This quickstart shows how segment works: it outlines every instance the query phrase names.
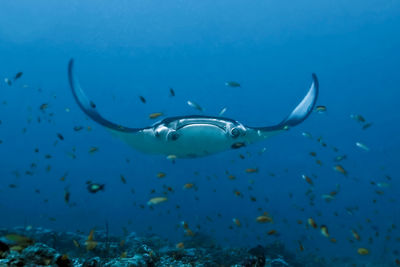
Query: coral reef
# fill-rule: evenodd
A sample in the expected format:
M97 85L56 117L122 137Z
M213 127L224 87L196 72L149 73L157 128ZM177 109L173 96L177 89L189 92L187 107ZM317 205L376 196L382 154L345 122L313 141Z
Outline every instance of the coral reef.
M108 231L93 231L88 236L71 232L58 232L39 227L27 229L23 227L17 227L10 229L0 229L0 266L52 266L67 267L71 266L92 267L102 266L111 267L128 266L132 267L143 266L147 267L158 266L232 266L254 267L269 266L275 267L286 266L328 266L324 262L310 264L311 260L299 259L293 254L285 250L283 244L275 243L264 246L259 245L252 248L232 248L219 246L211 237L200 233L186 240L184 247L178 247L154 235L147 237L138 237L135 233L131 233L123 238L108 235Z

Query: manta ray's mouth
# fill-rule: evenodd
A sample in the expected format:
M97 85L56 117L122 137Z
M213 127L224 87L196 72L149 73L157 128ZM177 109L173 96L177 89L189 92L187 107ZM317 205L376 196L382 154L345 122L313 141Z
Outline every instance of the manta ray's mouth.
M177 131L184 128L191 127L204 127L202 128L211 127L216 127L220 129L225 132L226 132L226 125L224 124L225 125L214 123L210 123L198 122L194 122L196 123L190 122L192 123L186 123L179 125L176 129Z
M204 127L217 127L226 132L227 126L226 122L217 120L215 119L201 119L197 118L195 119L185 119L177 121L175 125L172 127L176 130L183 129L181 128L192 126L200 126L200 125Z

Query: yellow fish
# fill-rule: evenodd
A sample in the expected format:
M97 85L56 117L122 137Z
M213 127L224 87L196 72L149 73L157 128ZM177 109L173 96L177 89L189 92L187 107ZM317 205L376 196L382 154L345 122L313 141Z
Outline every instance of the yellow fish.
M93 228L90 232L90 233L86 241L85 240L85 245L87 250L92 250L96 247L98 243L95 241L94 240L94 230Z
M369 250L365 248L360 248L357 250L358 254L362 255L366 255L369 254Z
M17 245L21 246L25 246L25 247L30 245L34 243L35 242L31 239L25 236L20 235L16 234L9 234L5 235L5 238L11 241L16 243Z
M334 165L334 170L341 173L346 176L347 175L347 171L340 165L336 165L335 167Z
M272 218L266 215L260 215L262 216L258 216L256 219L257 222L262 223L266 223L273 222Z
M194 184L192 183L188 183L184 185L183 188L184 189L190 189L194 187Z
M155 113L151 113L149 116L150 119L155 119L163 115L163 113L161 112L157 112Z
M312 228L316 229L317 227L317 225L313 218L308 218L308 223Z
M157 172L157 177L159 178L163 178L167 175L163 172L159 172L158 174Z

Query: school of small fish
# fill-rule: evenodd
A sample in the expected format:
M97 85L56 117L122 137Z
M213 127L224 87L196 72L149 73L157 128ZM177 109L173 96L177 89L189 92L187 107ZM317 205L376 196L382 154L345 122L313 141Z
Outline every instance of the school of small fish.
M349 203L344 208L334 208L327 206L340 201L345 191L341 185L351 182L355 193L362 180L357 177L356 171L351 161L354 153L374 152L373 143L353 140L356 147L348 147L345 152L332 145L321 136L305 131L301 135L310 140L312 149L303 157L326 175L332 173L337 187L322 188L323 180L328 178L315 173L319 171L298 171L294 179L300 182L286 181L288 183L297 183L298 188L303 188L307 203L296 201L302 197L288 191L289 201L293 203L293 209L303 214L292 223L302 234L294 241L300 254L307 251L318 252L320 248L310 246L310 241L321 236L333 244L350 243L354 249L354 253L364 257L373 254L373 245L383 234L387 240L395 239L399 246L400 237L394 235L398 225L391 223L385 231L374 226L374 218L379 211L367 218L361 217L355 222L347 218L347 224L337 225L333 219L328 219L323 216L328 212L330 217L337 218L341 216L356 217L360 208ZM256 156L261 157L268 154L266 147L256 152L248 150L245 143L238 142L233 144L237 158L231 160L233 171L226 170L225 175L208 174L204 175L206 180L226 179L233 184L238 184L249 178L247 186L237 186L229 193L232 197L231 202L248 201L248 205L258 205L257 209L258 215L250 218L242 216L239 209L235 218L225 219L221 212L192 221L198 223L192 229L187 221L180 222L178 228L183 229L184 236L194 236L206 224L211 224L217 220L226 220L227 228L237 233L243 233L244 229L259 228L264 230L264 235L257 235L257 240L268 238L278 239L285 233L290 221L268 205L269 197L254 193L257 189L258 179L268 179L273 183L281 173L288 173L288 169L272 171L266 170L273 168L252 163L251 159ZM173 206L176 211L181 210L181 205L175 203L184 203L184 199L177 200L177 195L190 196L199 202L198 191L206 189L197 182L199 172L192 173L178 186L167 185L175 175L164 170L152 170L151 177L164 182L162 189L151 189L147 200L135 200L133 204L141 209L158 210L166 210L167 214L172 213ZM47 149L36 147L31 149L33 154L41 157L44 162L35 158L26 169L13 171L14 181L7 184L8 189L16 191L23 187L21 176L35 176L41 167L46 173L53 173L52 160L56 155ZM28 109L27 124L54 123L56 95L44 98L42 102ZM385 199L385 195L391 190L391 175L383 174L369 181L372 198L368 206L385 201L392 204L397 201L392 197ZM49 138L54 147L64 145L73 139L72 132L79 137L91 131L93 126L82 124L70 125L70 132L63 133L56 129ZM63 192L58 193L66 206L73 208L79 202L70 186L66 185L72 178L66 170L55 176L57 180L64 183ZM70 160L77 160L83 151L93 157L103 151L93 142L89 142L86 148L64 147L63 153ZM98 181L96 177L90 177L83 186L90 196L101 194L106 191L106 183ZM16 235L5 236L16 244L10 249L18 251L22 250L34 241L27 237ZM77 248L84 246L88 252L94 249L99 245L95 240L95 229L92 229L83 245L74 239L74 244ZM23 72L18 72L9 78L4 78L4 83L9 87L16 87L24 79ZM363 131L374 125L359 114L351 114L350 118L360 125ZM128 186L132 180L131 175L118 174L115 179L123 186ZM320 105L315 107L315 113L322 114L320 118L331 115L326 106ZM203 112L204 108L194 101L190 100L185 103L196 111ZM148 115L148 119L158 119L166 114L156 111ZM224 86L241 89L241 84L234 81L227 81ZM151 98L140 95L139 99L142 104L151 105ZM233 168L238 161L246 162L247 167L238 170ZM176 96L175 89L169 87L166 95L172 98ZM165 158L172 163L176 163L177 159L176 155L169 155ZM184 240L175 244L177 249L184 249L186 244ZM223 107L217 115L223 116L229 108ZM29 134L29 128L25 125L20 133ZM38 185L33 191L39 195L43 193ZM211 188L210 193L217 193L223 189ZM73 108L63 107L64 112L73 112ZM47 216L48 221L55 221L57 216ZM394 249L394 256L400 254L400 250ZM135 195L135 188L130 188L131 195ZM50 197L44 197L43 202L48 203ZM122 252L121 258L127 257L126 252ZM400 261L396 259L394 263L400 266ZM21 88L32 88L24 84ZM347 236L347 240L342 238L343 234ZM0 145L8 140L1 140ZM128 157L125 163L130 164ZM91 101L92 107L97 106ZM43 93L40 88L37 93ZM8 105L5 100L2 105ZM2 128L4 123L0 121Z

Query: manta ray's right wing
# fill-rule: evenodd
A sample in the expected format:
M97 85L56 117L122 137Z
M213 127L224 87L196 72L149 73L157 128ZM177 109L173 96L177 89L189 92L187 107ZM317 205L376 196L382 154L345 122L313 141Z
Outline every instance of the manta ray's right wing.
M296 107L283 121L278 124L273 126L257 127L246 127L249 129L254 130L262 139L262 137L266 138L279 132L286 130L299 124L305 120L312 112L315 106L318 97L319 89L319 83L316 74L312 73L312 83L306 95L302 100Z

